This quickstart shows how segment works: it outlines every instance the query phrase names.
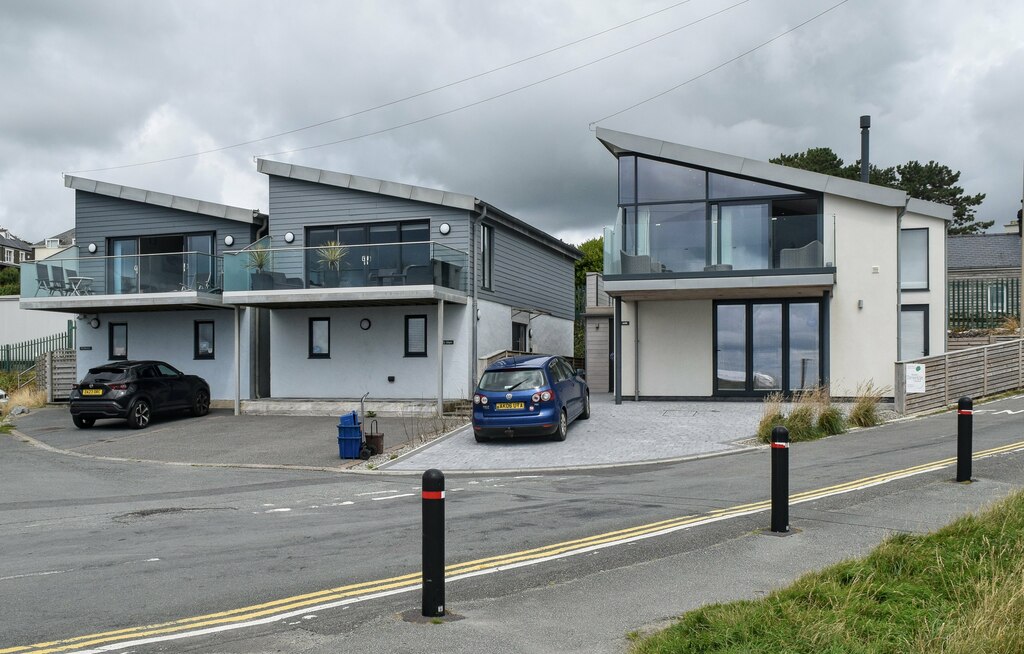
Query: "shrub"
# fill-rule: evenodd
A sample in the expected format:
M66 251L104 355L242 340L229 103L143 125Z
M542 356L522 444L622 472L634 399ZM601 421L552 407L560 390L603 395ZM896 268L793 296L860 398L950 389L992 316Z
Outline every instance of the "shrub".
M762 410L762 416L759 422L756 433L759 441L765 443L769 443L771 439L771 433L774 427L779 426L784 426L784 416L782 411L783 401L782 393L771 393L765 397Z
M790 442L796 442L814 440L824 435L816 429L814 408L810 405L806 404L797 404L786 417L784 426L788 429L789 433Z
M880 424L881 420L878 414L877 406L885 390L884 388L875 387L873 382L859 383L856 390L856 398L854 406L850 413L849 419L852 424L862 427L870 427Z
M824 408L819 414L817 420L817 427L819 431L826 435L834 435L844 433L847 429L847 420L840 408L831 405Z
M24 406L30 408L40 408L46 405L46 393L32 386L26 386L11 393L7 404L2 405L2 413L5 417L11 409L16 406Z

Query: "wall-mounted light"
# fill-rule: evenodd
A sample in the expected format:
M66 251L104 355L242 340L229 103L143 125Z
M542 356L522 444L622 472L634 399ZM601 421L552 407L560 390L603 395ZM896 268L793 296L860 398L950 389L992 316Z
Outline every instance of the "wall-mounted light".
M98 317L93 317L89 322L88 324L94 329L98 329L100 326L100 321Z
M532 329L528 329L528 334L529 338L531 338L533 337L533 333Z
M445 222L439 226L439 232L443 235L449 235L451 228L449 223Z
M362 318L359 324L360 328L365 331L370 329L372 322L367 318Z
M284 238L285 242L290 244L294 242L295 237L293 233L289 231L285 233Z
M233 236L229 234L225 236L223 240L225 245L229 247L230 247L234 244L234 240Z
M90 243L87 248L90 254L91 253L92 254L96 253L97 249L97 245L94 243Z

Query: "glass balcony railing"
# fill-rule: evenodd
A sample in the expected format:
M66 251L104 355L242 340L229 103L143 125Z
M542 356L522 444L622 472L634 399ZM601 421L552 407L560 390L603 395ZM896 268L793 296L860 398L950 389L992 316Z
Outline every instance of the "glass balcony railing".
M178 252L140 255L67 257L23 263L21 267L21 297L28 297L147 294L190 291L208 293L219 293L222 289L223 264L221 257L199 252Z
M630 210L621 210L616 224L604 228L604 275L638 275L680 273L714 276L728 271L765 271L815 269L835 266L834 239L824 237L834 233L834 229L823 229L820 215L769 216L761 206L712 206L711 219L706 216L703 203L693 209L671 205L665 209L655 206L635 217Z
M468 254L434 242L390 243L392 244L270 248L260 247L260 242L243 251L224 253L224 291L249 291L303 289L327 289L394 286L432 285L465 291Z

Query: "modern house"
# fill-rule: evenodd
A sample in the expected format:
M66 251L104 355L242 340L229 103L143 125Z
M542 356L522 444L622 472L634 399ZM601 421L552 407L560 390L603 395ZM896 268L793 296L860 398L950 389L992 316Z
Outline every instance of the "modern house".
M208 379L213 399L222 401L250 393L246 381L253 376L249 363L249 323L254 315L223 302L222 261L226 248L249 245L266 227L266 215L256 211L67 175L64 186L74 189L76 244L34 263L21 265L21 308L77 314L77 366L80 379L90 367L117 359L161 359Z
M911 198L902 191L599 128L596 137L618 160L618 210L615 224L605 229L603 291L614 299L614 383L617 399L735 397L795 391L827 383L835 396L853 396L861 383L892 389L895 362L945 351L945 238L953 208Z
M949 235L947 242L949 325L951 329L962 329L996 327L1007 317L1020 317L1021 254L1021 237L1018 232L999 234Z
M247 250L225 256L225 303L269 310L269 329L260 337L269 347L270 386L261 390L271 398L357 398L368 392L372 398L419 399L469 399L487 356L509 350L572 355L574 309L573 270L579 251L476 197L260 159L256 168L269 177L270 227L267 237Z
M64 184L76 192L76 245L22 269L21 307L79 315L78 373L110 359L162 359L208 379L214 401L235 401L240 408L257 399L328 400L359 398L436 401L469 399L487 357L510 350L571 355L573 347L574 262L581 254L574 248L474 197L259 159L257 169L268 176L270 214L69 176Z

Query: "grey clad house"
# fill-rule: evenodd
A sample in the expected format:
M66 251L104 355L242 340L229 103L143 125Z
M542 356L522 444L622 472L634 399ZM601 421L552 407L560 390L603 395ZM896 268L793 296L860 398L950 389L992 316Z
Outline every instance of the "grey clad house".
M468 399L487 361L510 351L573 354L575 248L472 196L259 159L257 167L269 183L270 214L70 176L64 182L76 192L75 245L38 262L22 266L21 307L78 315L78 373L112 359L161 359L209 380L214 401L237 401L242 410L267 410L250 403L264 398L326 400L359 398L436 401Z
M236 333L247 334L252 313L223 303L222 259L226 249L250 244L266 226L266 215L256 211L65 175L65 186L75 191L75 244L37 262L22 264L21 308L70 313L77 316L77 363L79 378L91 367L117 359L160 359L208 379L214 400L235 398L238 378L249 379L249 340L243 335L236 354Z

